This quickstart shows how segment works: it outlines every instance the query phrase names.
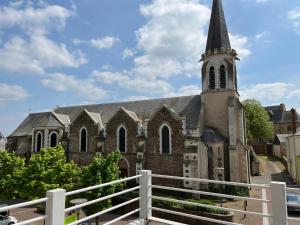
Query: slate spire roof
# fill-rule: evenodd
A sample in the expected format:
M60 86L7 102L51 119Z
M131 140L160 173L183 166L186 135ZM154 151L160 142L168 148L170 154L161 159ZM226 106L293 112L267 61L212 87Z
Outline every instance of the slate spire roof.
M231 47L225 18L221 0L213 0L212 10L211 15L209 29L206 48L206 52L215 50L216 49L221 50L221 48L230 49L231 49Z

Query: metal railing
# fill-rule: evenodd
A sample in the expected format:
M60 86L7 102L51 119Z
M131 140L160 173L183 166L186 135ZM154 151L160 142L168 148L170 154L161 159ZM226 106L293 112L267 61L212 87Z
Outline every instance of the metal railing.
M242 225L238 223L229 222L218 219L209 218L202 216L190 214L169 209L152 206L152 200L157 200L174 203L182 205L187 205L241 214L246 215L257 216L268 222L271 218L274 225L287 225L289 220L300 221L300 219L288 217L287 210L287 206L292 206L300 208L300 204L292 203L287 203L286 196L286 191L299 191L299 189L291 188L286 188L286 183L277 182L273 182L269 185L254 184L250 184L202 179L153 174L148 170L141 170L139 175L106 183L68 192L62 189L51 190L46 193L46 198L36 200L4 207L0 208L0 212L18 208L30 206L42 203L46 203L46 212L44 216L40 216L32 219L20 222L16 225L25 225L44 220L46 225L60 225L64 224L65 215L72 211L134 191L139 191L139 196L132 199L83 218L69 224L74 225L84 222L135 202L139 202L139 207L104 224L109 225L135 214L139 213L139 217L140 221L145 221L150 220L173 224L174 222L155 217L152 214L153 211L177 215L183 217L185 217L227 225ZM255 201L272 207L272 211L270 214L267 210L259 212L248 211L220 206L210 205L194 202L153 195L152 192L153 189L165 190L192 194L210 196L227 199L233 199L247 201ZM212 192L200 190L195 190L156 185L152 184L152 178L167 179L219 185L228 185L237 187L258 188L265 192L268 190L271 194L271 198L267 200L266 194L260 198L256 197L237 196L237 195ZM80 204L65 209L65 201L66 197L86 192L124 182L139 179L138 186L127 189Z

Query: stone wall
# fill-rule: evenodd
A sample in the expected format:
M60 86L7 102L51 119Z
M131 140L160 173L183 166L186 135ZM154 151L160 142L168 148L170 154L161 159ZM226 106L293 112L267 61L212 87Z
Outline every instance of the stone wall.
M98 129L98 125L85 113L83 113L71 124L70 128L69 145L69 157L70 159L75 161L79 165L85 165L91 162L92 159L96 152L97 146ZM79 134L81 127L85 127L87 131L87 152L79 152Z
M137 160L136 151L136 146L140 139L137 134L138 126L138 122L136 121L132 118L122 109L120 109L110 120L106 125L106 133L105 148L105 152L106 154L113 151L118 150L118 143L117 145L118 140L117 135L118 129L121 125L125 128L126 132L126 152L122 153L122 157L124 157L129 163L129 176L137 175L136 174L136 164Z
M171 111L165 107L163 108L153 115L151 119L149 120L147 133L148 135L146 142L146 160L145 169L152 170L152 173L167 175L178 176L183 176L183 155L185 146L184 145L184 137L182 133L182 121ZM159 132L160 128L163 124L167 124L171 129L171 154L166 154L160 153L160 136ZM171 185L182 186L182 182L172 180L164 179L159 182L167 185ZM156 182L155 178L153 182Z

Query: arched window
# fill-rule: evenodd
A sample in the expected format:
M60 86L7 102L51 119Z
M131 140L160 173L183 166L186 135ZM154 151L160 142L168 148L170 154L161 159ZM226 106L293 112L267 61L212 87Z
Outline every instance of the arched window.
M87 130L85 128L81 128L79 135L79 142L80 146L79 144L80 150L79 148L80 152L87 152Z
M223 65L221 65L220 70L220 88L226 88L226 75L225 66Z
M209 75L209 89L213 89L211 90L215 89L215 70L213 66L211 68L210 66Z
M58 143L58 136L56 132L52 132L51 134L50 132L50 147L55 147Z
M120 128L119 126L118 133L118 150L121 152L126 152L126 130L122 125Z
M41 132L37 132L36 137L35 147L35 151L38 152L41 150L42 146L42 133Z
M168 125L162 125L160 129L160 152L162 153L171 154L171 131Z

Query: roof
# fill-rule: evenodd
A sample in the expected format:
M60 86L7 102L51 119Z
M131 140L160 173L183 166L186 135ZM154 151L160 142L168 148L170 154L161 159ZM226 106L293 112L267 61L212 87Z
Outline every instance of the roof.
M287 111L283 112L282 122L292 122L292 112L290 111ZM296 111L296 121L299 122L300 120L300 116Z
M123 107L133 118L141 120L148 119L155 112L161 107L165 104L170 108L174 110L178 115L182 117L186 117L187 128L190 129L196 128L198 125L199 117L201 106L201 99L200 95L196 95L192 96L185 96L181 97L165 98L148 100L134 101L124 102L110 103L89 105L85 105L64 107L59 107L55 109L55 112L60 114L69 115L72 122L83 109L85 109L90 112L98 113L101 115L101 119L103 123L107 123L118 110Z
M213 143L218 142L223 142L224 140L224 139L216 130L212 128L206 128L208 127L204 128L202 135L202 141L205 142Z
M284 110L282 110L281 105L275 105L273 106L269 106L265 107L265 109L268 113L271 121L276 123L277 122L281 122L283 113Z
M289 134L277 134L276 136L280 142L281 143L286 143L287 141L287 137L291 135Z
M230 41L229 37L225 18L221 0L213 0L210 22L208 35L206 48L206 52L215 50L216 49L220 50L223 48L227 49L231 49Z
M123 107L121 109L127 113L133 120L137 122L140 121L140 120L136 114L135 112L127 110Z
M96 124L102 124L101 118L99 113L96 113L90 112L85 109L84 110L89 116Z
M19 126L9 137L22 136L29 135L32 131L33 128L44 127L63 127L63 125L56 117L57 114L53 114L53 112L42 112L40 113L32 113L28 115L25 119Z
M70 124L70 120L68 115L64 115L53 112L52 112L55 116L60 122L62 124L66 126L68 126Z
M270 119L273 123L281 123L279 122L286 123L291 123L292 121L292 115L291 111L286 111L285 108L284 104L280 104L282 105L277 105L264 107L267 112L268 112ZM296 111L296 121L299 122L300 122L300 116Z
M196 129L199 125L199 121L201 106L201 95L192 95L194 96L189 96L166 98L147 100L123 102L99 104L62 107L57 107L53 112L33 113L29 114L21 124L10 136L11 137L29 135L31 134L33 128L38 127L60 127L74 121L84 109L94 121L102 123L107 123L118 110L123 107L130 116L135 120L149 119L151 115L165 105L176 113L181 117L185 117L187 129Z

